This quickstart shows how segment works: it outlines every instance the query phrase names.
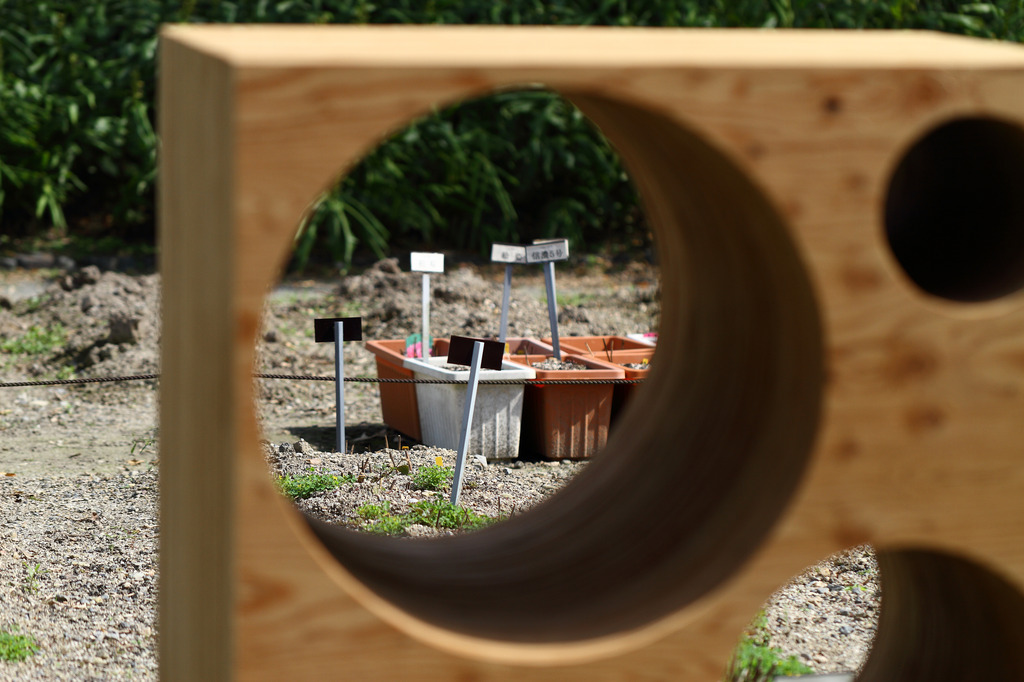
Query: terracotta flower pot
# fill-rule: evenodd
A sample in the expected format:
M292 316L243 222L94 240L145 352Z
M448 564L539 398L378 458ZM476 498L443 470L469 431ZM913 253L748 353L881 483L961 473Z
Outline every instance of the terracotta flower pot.
M614 384L573 385L557 385L527 385L524 396L523 427L524 447L551 459L588 459L606 443L609 430ZM588 370L550 370L536 369L537 380L560 379L620 379L624 377L623 368L592 358L563 354L563 359L586 365ZM510 356L513 361L530 367L552 356L548 353L522 356Z
M506 339L507 351L508 355L549 355L553 353L553 347L549 344L534 338L524 337L511 337Z
M649 365L642 368L626 367L626 365L634 365L646 362L650 363L655 353L655 347L648 347L644 349L634 349L614 351L611 355L614 359L613 364L623 368L626 379L645 379L650 371ZM614 425L619 413L639 388L639 384L622 384L614 386L611 418Z
M559 337L560 349L564 352L598 358L603 361L614 362L614 353L619 350L636 349L649 349L650 345L642 341L631 339L624 336L606 335L602 336ZM543 338L544 343L551 344L553 340L549 338Z
M507 354L512 355L541 354L551 354L553 350L552 346L537 339L526 337L510 337L506 339ZM435 341L434 347L435 351L435 355L447 355L450 339L441 339Z
M420 419L415 384L409 383L380 383L379 388L383 421L389 426L418 441L422 441L421 434ZM404 353L406 343L404 339L366 341L364 347L376 355L377 374L379 378L393 378L410 379L414 378L413 372L402 365L406 357ZM441 340L434 339L433 354L438 356Z

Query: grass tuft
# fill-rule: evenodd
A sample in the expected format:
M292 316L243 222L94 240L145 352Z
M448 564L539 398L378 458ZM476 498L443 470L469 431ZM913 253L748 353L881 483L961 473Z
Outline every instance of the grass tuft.
M38 355L54 351L65 344L67 336L66 329L59 323L43 328L33 324L22 336L3 341L0 345L0 352L18 355Z
M337 488L355 482L355 477L349 474L341 475L317 473L310 469L310 473L299 476L282 476L277 478L277 486L279 490L293 501L307 498L317 493Z
M9 661L22 661L38 652L39 648L33 637L29 635L19 634L16 627L11 631L0 629L0 660Z
M498 519L479 514L465 507L454 505L447 500L432 499L414 503L411 507L410 518L411 524L420 524L436 528L467 530L476 530L495 523Z
M413 488L419 490L440 490L447 486L448 482L452 480L454 475L453 469L449 467L431 465L418 468L412 478Z
M771 682L778 676L792 676L813 674L814 670L802 663L795 656L783 657L781 650L769 645L770 640L765 612L761 611L746 632L735 650L724 680L728 682Z
M356 511L365 521L361 527L365 531L386 535L401 535L412 525L422 525L438 529L476 530L490 525L502 519L479 514L467 508L452 504L445 500L426 500L412 504L409 511L404 514L391 514L390 503L386 501L382 504L370 503L362 506Z

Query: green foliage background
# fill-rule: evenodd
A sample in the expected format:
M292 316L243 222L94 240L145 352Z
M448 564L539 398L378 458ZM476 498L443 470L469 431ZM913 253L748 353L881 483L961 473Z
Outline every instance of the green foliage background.
M533 24L720 27L911 28L930 29L1019 42L1024 34L1023 0L997 3L967 3L921 0L504 0L90 0L0 0L0 231L1 235L153 241L157 150L154 97L158 25L164 22ZM382 256L389 248L431 244L437 247L484 250L493 240L520 241L546 236L567 236L579 247L644 241L648 232L634 192L612 148L575 108L552 92L538 91L498 94L430 114L388 140L309 211L296 243L299 262L314 254L347 264L358 246Z

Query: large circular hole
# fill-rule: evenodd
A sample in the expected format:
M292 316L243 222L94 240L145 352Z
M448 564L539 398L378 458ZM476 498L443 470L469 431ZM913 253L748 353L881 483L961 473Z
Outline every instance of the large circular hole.
M821 337L817 308L807 274L779 216L751 182L719 152L677 122L632 105L574 92L570 97L617 146L637 182L656 235L662 267L662 316L657 359L659 370L621 416L631 426L612 432L605 452L560 493L523 515L478 533L426 542L392 540L353 533L310 519L309 525L343 566L377 594L420 619L460 633L510 642L573 642L635 629L688 605L732 574L759 545L790 497L807 461L818 422L823 376Z
M338 453L333 382L266 379L259 381L259 409L265 455L277 486L307 515L355 530L427 538L471 531L494 520L518 514L555 492L600 450L608 431L618 426L616 409L644 386L563 387L554 392L561 398L590 390L602 413L581 416L571 424L586 429L552 431L544 415L534 414L537 387L482 385L474 420L477 439L470 442L460 505L474 514L464 519L447 513L465 386L345 383L346 453ZM324 279L287 277L266 300L257 370L264 374L333 376L334 344L313 342L313 319L348 314L362 316L364 341L343 343L345 375L350 378L398 377L404 358L375 355L383 347L395 349L420 328L422 276L394 257L342 278ZM563 352L571 352L566 344L579 343L583 356L622 364L651 358L655 348L620 350L629 339L613 335L603 347L595 342L594 335L657 329L659 303L656 265L633 261L624 267L558 264L557 295ZM431 275L431 331L440 350L452 333L489 339L498 336L504 268L475 262L471 256L447 254L445 273ZM550 331L544 277L539 267L515 267L508 325L511 337L525 337L541 344ZM567 453L553 449L570 439L579 458L569 462ZM419 426L431 413L439 417L428 426ZM508 360L525 361L524 355L511 355Z
M971 302L991 300L1018 291L1024 283L1024 153L1024 131L1017 125L988 118L965 118L943 124L915 142L897 166L891 180L885 206L885 227L892 252L911 280L929 294L956 301Z
M526 242L544 236L572 237L572 260L557 263L557 320L563 348L615 362L648 359L652 353L623 352L620 346L644 343L620 338L628 332L656 332L660 307L658 277L651 238L635 205L635 191L604 138L586 135L589 123L579 110L555 92L533 89L499 92L418 118L371 152L306 212L315 218L298 239L290 261L299 272L289 272L266 298L256 362L260 374L332 376L334 369L334 344L314 342L313 319L336 316L361 316L363 341L343 343L344 373L349 378L413 378L403 365L406 340L421 330L423 275L410 271L409 250L445 251L444 272L430 274L430 329L438 355L444 355L451 334L495 339L499 335L505 267L480 258L494 241ZM559 489L604 445L614 408L642 386L559 387L554 393L600 392L596 414L579 414L567 439L544 439L545 415L528 415L535 387L481 385L458 510L448 504L461 421L464 386L345 383L345 451L339 454L333 382L266 379L260 381L258 406L266 459L278 488L306 515L349 529L401 537L428 538L466 532L522 512ZM508 360L526 362L518 336L537 341L536 354L551 334L544 271L538 264L513 266L507 329L515 350ZM340 279L333 260L343 257L337 215L343 215L361 243L388 247L388 255L366 247L352 253L352 265ZM514 221L488 212L490 191L507 192ZM576 446L572 454L553 448L568 439ZM604 244L593 241L612 229L617 233ZM604 345L595 342L594 335L617 335ZM531 147L545 150L540 156L522 151ZM482 177L490 177L486 191L479 186ZM477 219L485 228L471 233ZM432 231L440 243L427 243Z
M902 680L927 680L931 682L959 682L965 680L1024 680L1024 652L1020 645L1024 638L1024 597L1014 585L989 569L964 557L922 549L880 551L878 559L884 596L875 643L867 662L857 680L863 682Z

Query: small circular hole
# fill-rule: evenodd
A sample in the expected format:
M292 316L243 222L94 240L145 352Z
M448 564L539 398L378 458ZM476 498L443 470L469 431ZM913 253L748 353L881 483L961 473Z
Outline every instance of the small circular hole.
M871 682L885 680L928 680L933 682L1024 679L1024 651L1020 646L1024 632L1024 597L1017 586L989 568L964 557L933 550L904 549L881 551L878 556L882 589L884 594L875 643L857 682Z
M952 121L929 132L912 145L893 173L885 205L885 227L892 252L911 280L929 294L954 301L973 302L992 300L1015 292L1024 286L1024 167L1024 131L1017 125L988 118L969 118Z

